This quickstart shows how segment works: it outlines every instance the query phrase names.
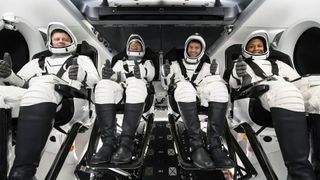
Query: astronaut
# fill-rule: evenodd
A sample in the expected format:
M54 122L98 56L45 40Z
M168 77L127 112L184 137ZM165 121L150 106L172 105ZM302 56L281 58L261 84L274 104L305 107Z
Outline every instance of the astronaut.
M114 66L111 68L109 59L107 60L102 70L102 80L98 82L95 92L96 113L100 125L101 137L103 145L99 150L92 158L91 163L96 164L110 162L116 164L122 164L131 162L134 145L133 139L137 128L144 110L145 100L148 94L147 89L147 84L152 81L155 75L155 69L151 60L145 59L145 45L143 39L137 34L132 34L128 39L126 47L126 57L121 60L117 60ZM122 131L120 137L120 143L118 148L117 148L115 132L116 130L116 105L124 101L124 114L122 126Z
M174 85L174 97L178 105L179 110L186 127L189 137L191 157L195 166L205 169L209 168L218 167L226 168L234 166L234 162L229 158L224 150L221 137L224 133L224 128L225 116L228 104L228 91L224 81L222 79L217 73L217 64L214 59L210 65L210 58L205 53L206 44L203 38L198 34L189 36L185 42L184 57L182 60L173 61L171 65L167 62L163 65L164 75L166 82L172 82ZM207 135L208 149L214 162L211 159L204 147L200 133L200 123L197 110L197 98L199 98L201 105L208 107L208 116Z
M41 155L53 125L53 121L56 112L62 108L60 104L62 100L63 96L54 90L55 83L75 84L77 88L87 87L91 87L98 82L99 78L97 71L90 58L86 56L78 56L74 55L77 47L77 40L71 31L64 25L60 23L54 22L48 25L47 34L48 32L48 47L52 55L45 58L43 61L37 58L28 62L16 75L12 70L9 64L5 61L0 60L0 75L4 81L12 85L28 88L22 98L20 106L16 140L15 159L9 175L9 180L36 180L35 174L41 158Z
M240 87L241 85L260 81L260 84L266 84L269 86L269 90L260 96L259 99L266 110L270 111L273 123L285 164L288 170L288 177L294 180L302 179L306 180L315 179L311 164L308 160L309 150L309 144L307 124L305 113L304 99L299 90L295 85L298 81L293 83L289 81L294 81L300 78L299 74L291 67L281 61L272 59L268 59L269 53L269 40L268 33L262 30L258 30L251 33L242 46L242 55L247 59L240 58L234 65L229 82L231 87L236 88Z

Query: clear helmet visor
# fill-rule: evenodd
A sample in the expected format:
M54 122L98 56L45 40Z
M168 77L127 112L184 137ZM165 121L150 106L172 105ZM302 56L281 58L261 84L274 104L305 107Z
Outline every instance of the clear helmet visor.
M126 47L126 50L128 57L131 57L135 59L138 58L142 58L145 54L145 45L143 40L140 35L134 34L132 34L128 39Z
M245 58L260 59L267 59L269 56L269 36L267 32L263 30L259 30L251 33L247 38L245 42L242 46L242 53Z
M49 51L50 51L54 54L63 54L75 52L77 47L77 42L76 38L69 28L68 28L63 24L59 22L51 22L53 23L49 23L47 30L48 37L48 41L47 43ZM63 39L64 42L52 42L60 39Z
M184 58L185 62L190 64L194 64L198 63L203 56L206 48L206 45L204 39L197 33L188 37L185 43ZM199 49L200 48L202 49ZM194 50L191 50L192 49Z

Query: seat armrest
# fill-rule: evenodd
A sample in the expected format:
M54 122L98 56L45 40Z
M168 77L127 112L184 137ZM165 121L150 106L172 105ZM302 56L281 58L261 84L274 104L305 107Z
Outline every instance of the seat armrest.
M238 89L232 93L232 100L234 100L246 98L257 98L267 91L269 90L269 85L261 84L263 85L248 85L243 87L239 89Z
M75 88L71 86L64 84L55 84L55 90L62 95L67 98L74 98L89 99L87 94L82 91Z

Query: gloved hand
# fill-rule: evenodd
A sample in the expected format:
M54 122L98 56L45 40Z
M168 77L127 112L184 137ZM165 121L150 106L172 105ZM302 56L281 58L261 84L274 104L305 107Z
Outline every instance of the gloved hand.
M3 20L1 18L0 23L0 30L2 30L5 26L5 24Z
M213 76L215 74L217 69L218 65L216 62L216 59L213 59L210 66L210 72Z
M81 68L78 64L77 62L77 58L73 58L72 63L69 68L69 78L72 80L76 80L80 82L84 82L86 78L86 71Z
M237 76L242 77L248 74L246 71L247 69L247 65L244 61L242 55L240 55L237 62L236 63L236 68L235 66L236 70Z
M170 67L170 65L168 59L166 59L165 62L165 64L163 64L164 75L165 77L169 75L171 70Z
M170 84L173 84L171 85L175 84L175 74L173 74L170 79Z
M0 77L2 78L6 78L10 76L12 72L12 62L11 57L9 53L4 53L3 60L0 60Z
M146 71L143 65L141 64L136 60L134 60L135 66L134 64L133 71L134 77L138 78L136 79L141 79L145 77L146 73Z
M115 74L115 73L111 67L111 65L110 60L106 60L104 67L102 69L102 79L111 79L111 76Z

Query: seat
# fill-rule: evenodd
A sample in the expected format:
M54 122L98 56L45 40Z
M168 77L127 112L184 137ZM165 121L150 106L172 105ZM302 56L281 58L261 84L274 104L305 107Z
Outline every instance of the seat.
M54 128L66 135L62 144L56 155L54 160L46 176L46 180L56 179L68 155L70 149L73 144L78 132L83 132L88 129L90 125L90 121L93 117L92 107L91 94L92 89L86 89L82 91L67 85L61 84L56 84L54 89L58 92L63 95L63 99L62 104L63 108L56 113L54 124ZM12 117L13 111L18 111L15 109L2 109L1 107L0 112L3 125L0 129L1 134L0 138L1 138L3 144L0 146L7 150L10 135L12 135L12 145L16 144L15 143L15 134L17 121L18 117ZM78 45L77 50L78 55L84 55L88 56L92 59L95 66L98 58L97 50L92 46L85 41ZM89 110L85 112L86 122L82 122L78 121L76 115L73 119L73 115L75 112L75 108L80 101L83 101L80 103L85 103L89 106ZM32 59L37 58L41 56L46 57L51 55L50 51L47 50L42 52L35 54ZM6 160L0 162L7 162L7 151L0 151L5 153L0 155L1 159L2 158ZM0 169L3 170L8 171L7 166ZM69 125L70 121L73 122Z
M189 149L187 132L184 124L180 117L180 113L176 102L173 96L173 88L169 86L168 91L167 99L168 107L168 118L170 126L171 133L173 137L176 152L178 156L179 165L185 170L192 171L196 171L203 170L193 165L188 149ZM237 163L235 169L233 176L234 179L244 179L258 175L256 171L231 133L227 121L225 121L225 139L229 152L230 158L237 162L237 157L242 163L243 167ZM183 58L183 49L176 49L174 48L168 51L164 57L164 59L168 59L170 61ZM199 118L203 127L207 120L207 115L208 107L200 106L199 102L197 107ZM218 167L211 169L206 169L206 171L227 170ZM204 131L201 131L205 144L206 142L204 137L206 136Z
M264 149L263 148L257 137L261 132L267 128L272 128L273 126L270 112L264 109L259 101L258 96L265 92L270 88L266 85L258 85L250 84L246 86L239 89L234 89L230 88L231 94L231 100L232 106L230 114L231 116L231 123L233 124L234 130L238 132L245 133L259 163L267 179L278 179L277 175L276 175ZM228 82L231 74L234 63L234 60L238 59L239 55L241 55L241 44L235 44L226 49L225 54L226 60L225 58L226 69L223 77L227 83ZM290 57L286 54L276 50L270 48L270 53L269 58L280 60L292 67L293 66ZM272 137L268 136L263 137L265 142L269 142L272 141ZM244 111L242 110L247 109Z
M145 105L141 121L136 132L134 141L135 143L134 147L133 158L131 162L126 164L113 164L109 163L101 164L91 164L90 160L93 154L97 151L99 143L100 137L99 126L98 121L95 121L90 138L89 143L87 150L85 154L78 165L76 169L76 174L80 174L81 172L90 173L93 179L97 179L101 178L104 174L108 174L117 178L124 179L132 179L139 178L139 170L143 165L148 146L150 139L154 118L155 92L154 85L150 82L147 86L148 94L145 101ZM146 48L145 58L152 60L155 65L156 70L158 66L158 56L150 48ZM122 59L127 54L123 51L113 57L111 65L113 66L117 60ZM119 116L123 115L124 105L125 104L121 103L116 106L117 112L116 118L119 118ZM120 124L117 124L117 129L121 128ZM157 73L157 69L155 79L158 77ZM117 135L121 135L120 134L117 130Z

